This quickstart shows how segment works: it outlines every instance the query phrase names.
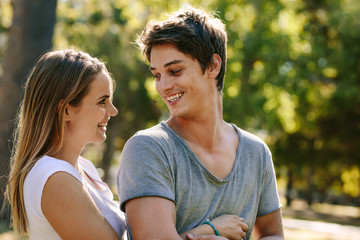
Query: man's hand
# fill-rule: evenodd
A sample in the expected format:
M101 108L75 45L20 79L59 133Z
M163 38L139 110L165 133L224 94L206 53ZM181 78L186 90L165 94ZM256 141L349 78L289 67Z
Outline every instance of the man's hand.
M230 240L238 240L245 239L246 233L249 230L248 226L244 221L244 219L234 215L225 214L218 217L212 219L211 221L215 226L219 232L221 236L223 236Z

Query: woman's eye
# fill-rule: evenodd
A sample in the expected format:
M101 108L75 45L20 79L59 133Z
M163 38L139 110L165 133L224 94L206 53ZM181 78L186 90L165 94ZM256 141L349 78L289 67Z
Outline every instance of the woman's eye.
M100 101L99 104L105 104L106 99L104 99Z

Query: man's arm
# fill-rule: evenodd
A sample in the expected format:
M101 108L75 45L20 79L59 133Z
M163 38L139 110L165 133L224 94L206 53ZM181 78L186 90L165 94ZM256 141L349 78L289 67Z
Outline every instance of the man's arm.
M253 231L253 237L255 240L259 239L266 240L266 239L283 240L284 238L283 227L282 223L281 210L279 209L269 214L259 217L257 217L255 223Z
M128 201L125 206L129 227L134 240L141 239L159 239L163 240L167 239L172 240L177 240L186 239L186 234L178 235L176 228L176 215L175 206L173 202L167 199L160 197L143 197L134 199ZM190 232L194 234L212 234L213 229L207 225L201 225ZM198 236L194 239L223 239L216 236Z
M209 225L205 224L198 226L197 227L179 235L176 229L176 211L174 202L162 197L140 197L128 201L125 206L128 223L132 236L134 240L141 239L159 239L163 240L167 239L172 240L176 240L187 239L187 234L195 234L195 237L189 239L216 240L221 240L226 238L214 235L214 230ZM229 239L241 239L245 234L248 228L241 218L233 215L223 215L214 219L220 230L222 235L229 236Z
M130 230L134 240L141 239L159 239L163 240L167 239L172 240L181 239L176 230L175 223L176 225L176 219L175 204L171 201L167 199L159 197L142 197L140 198L136 198L128 201L125 206L127 218Z

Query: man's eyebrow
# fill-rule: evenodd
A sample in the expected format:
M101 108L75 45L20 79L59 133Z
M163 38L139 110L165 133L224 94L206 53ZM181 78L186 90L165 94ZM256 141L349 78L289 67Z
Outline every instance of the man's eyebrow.
M174 60L169 62L165 64L164 63L164 67L167 67L171 65L177 64L183 62L182 60ZM150 71L155 70L157 69L154 67L150 67L149 69Z

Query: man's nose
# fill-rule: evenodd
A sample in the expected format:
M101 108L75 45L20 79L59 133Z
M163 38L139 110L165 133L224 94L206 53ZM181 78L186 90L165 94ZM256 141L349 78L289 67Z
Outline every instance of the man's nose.
M174 84L173 79L171 77L167 76L161 76L159 82L158 80L158 85L159 89L161 92L165 92L171 90L173 88Z

